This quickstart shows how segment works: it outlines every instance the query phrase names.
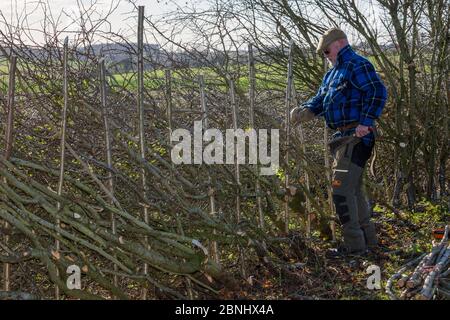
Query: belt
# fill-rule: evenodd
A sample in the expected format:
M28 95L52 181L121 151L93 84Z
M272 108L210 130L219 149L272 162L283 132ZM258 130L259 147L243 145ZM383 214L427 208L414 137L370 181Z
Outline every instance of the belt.
M348 124L344 126L342 126L337 128L338 131L343 132L350 129L356 128L359 124L359 122L353 122Z

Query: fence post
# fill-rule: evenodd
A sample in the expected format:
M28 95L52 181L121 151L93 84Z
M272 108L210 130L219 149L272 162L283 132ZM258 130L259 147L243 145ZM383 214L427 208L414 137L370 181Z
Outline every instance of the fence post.
M301 161L304 168L305 168L304 172L305 176L306 191L310 192L310 183L309 174L307 170L306 171L307 164L306 157L305 159L306 153L306 148L304 135L303 128L301 123L299 123L298 126L298 130L299 136L302 152L304 156L303 160ZM311 203L309 198L307 195L306 200L306 233L307 237L310 237L311 229ZM294 105L298 104L297 98L297 94L295 88L295 86L293 86L293 97Z
M235 159L235 167L236 193L235 201L236 207L236 223L239 229L239 224L241 220L241 204L240 193L241 189L240 176L240 167L238 161L237 147L233 138L233 144ZM232 115L233 129L236 131L238 128L238 116L234 83L234 81L228 76L229 87L230 99L232 111ZM239 253L241 265L241 273L244 278L246 278L246 272L245 261L243 251L241 246L239 244Z
M138 129L140 152L140 156L144 161L146 156L145 154L144 131L144 103L143 99L144 89L144 65L143 56L144 18L144 6L138 6L138 42L137 46L138 62L138 79L137 96L138 118ZM144 167L142 167L140 171L142 188L144 198L147 198L147 179ZM144 221L147 225L149 223L148 208L145 204L142 209L143 211ZM146 284L142 290L142 300L147 300L147 288ZM143 272L146 277L148 274L148 263L145 262L143 266ZM148 247L148 236L144 236L144 241Z
M8 92L7 103L8 103L6 128L5 133L5 154L4 156L7 161L11 157L13 143L14 115L15 93L16 74L17 62L17 56L11 55L10 59ZM10 287L11 281L10 277L11 271L11 265L8 263L4 263L3 268L4 291L10 291ZM5 236L4 240L7 245L9 241L9 235L8 233L10 228L9 223L5 221L4 224ZM5 178L3 183L7 183L6 178Z
M331 170L329 158L330 156L328 148L328 128L325 122L324 125L324 156L326 171L327 185L328 203L331 217L330 222L330 227L332 234L332 240L335 241L336 239L335 227L334 216L334 207L332 198L331 179ZM324 68L324 73L326 73L328 69L328 63L326 59L323 60Z
M285 201L285 233L288 234L289 230L289 207L288 203L289 199L289 196L287 191L289 186L289 159L290 137L290 112L292 96L292 81L293 75L292 68L293 60L292 53L294 45L293 39L289 44L288 60L287 69L287 81L285 103L285 136L286 134L285 143L285 180L285 188L286 192Z
M206 130L208 129L208 116L205 91L204 75L199 75L198 80L199 78L200 101L202 113L203 129ZM208 185L209 183L208 191L210 207L210 215L215 216L216 214L214 192L214 188L211 185L211 177L208 172ZM210 256L215 262L219 263L218 248L216 241L210 241ZM216 230L214 229L212 234L216 234Z
M65 163L65 152L66 136L67 120L68 98L68 37L66 37L64 41L63 52L63 96L64 102L62 114L61 136L60 147L60 167L58 187L57 193L59 197L62 195L64 179ZM60 246L60 242L56 238L55 245L56 256L59 256ZM60 289L56 283L55 290L55 299L58 300L60 299ZM61 208L61 204L58 200L57 205L57 211L59 212ZM56 225L59 229L60 225L60 220L58 217L56 220ZM57 269L57 277L59 277L59 269ZM59 233L56 234L59 236Z
M252 130L255 128L254 119L255 95L256 79L255 65L253 53L253 48L251 42L248 46L248 58L249 80L249 121L250 129ZM258 214L258 220L259 228L264 229L264 215L262 210L262 206L260 192L259 170L259 166L257 163L256 168L256 176L257 174L256 183L256 195Z
M166 99L167 107L168 124L169 134L169 144L171 147L171 135L173 130L172 123L173 108L172 91L172 75L170 70L166 68L165 73ZM188 295L191 300L194 299L191 280L186 276L186 283ZM179 213L176 213L176 218L178 226L178 232L183 236L185 235L184 232L181 221L180 220ZM173 163L171 163L172 169L174 169ZM171 175L172 177L172 172Z
M108 119L110 115L110 110L107 104L107 89L106 74L105 61L103 56L98 63L100 68L99 73L100 80L101 102L101 107L104 125L105 138L106 146L106 154L108 170L107 177L107 186L110 193L114 198L114 181L112 173L113 167L112 158L111 141L111 137ZM111 231L114 236L117 233L116 226L115 214L111 211L110 221L111 219ZM118 287L118 278L117 274L113 274L113 282L114 286ZM118 272L118 268L117 264L114 264L113 267L114 272ZM114 203L113 199L111 199L110 204Z

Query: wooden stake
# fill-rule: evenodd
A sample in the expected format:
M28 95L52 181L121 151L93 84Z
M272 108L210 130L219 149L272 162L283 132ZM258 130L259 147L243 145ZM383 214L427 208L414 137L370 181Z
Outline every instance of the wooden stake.
M9 79L7 104L8 103L6 128L5 133L5 152L4 156L7 161L10 157L12 152L13 143L14 115L15 91L17 61L17 57L13 55L10 58ZM10 291L10 287L11 281L10 277L11 271L11 265L8 263L4 263L3 266L4 291ZM9 223L5 221L4 224L5 233L6 233L4 240L7 245L9 241L8 229L10 228ZM3 183L7 183L6 178L5 178Z
M253 52L252 44L248 44L248 54L249 82L249 124L251 129L254 129L255 126L254 123L255 94L256 80L255 74L256 74L255 70L255 66ZM264 230L264 215L262 210L262 206L260 192L260 182L258 177L256 180L256 194L258 214L259 217L258 222L258 227ZM257 163L256 168L256 175L259 176L259 166Z
M102 114L104 123L104 127L106 147L106 151L107 165L109 170L107 174L107 187L111 195L114 196L114 181L112 173L113 165L112 161L111 138L109 123L108 119L110 115L109 109L107 105L107 92L106 71L104 58L101 58L99 62L99 70L100 84L101 98ZM114 236L117 233L115 216L113 212L111 212L111 231ZM117 274L113 274L113 282L114 286L118 287L118 278ZM117 264L114 264L113 267L114 272L117 273L118 272L118 268ZM110 203L111 204L115 203L111 198Z
M286 133L285 146L286 150L285 157L285 189L287 192L289 185L289 159L290 137L290 114L292 95L291 97L292 89L292 84L293 74L292 70L293 60L292 53L294 45L293 39L291 40L289 46L288 58L287 73L287 84L286 88L285 109L285 135ZM289 198L288 194L286 191L285 206L285 233L287 234L289 231L289 208L288 204Z
M230 94L232 113L232 119L234 131L238 129L237 114L237 110L235 93L234 82L232 79L229 79ZM240 168L239 164L237 160L237 150L236 146L234 146L235 152L235 176L237 188L240 188ZM237 192L236 199L236 220L238 224L240 221L241 210L240 201L240 197L239 192Z
M65 150L66 138L67 120L68 98L68 37L66 37L64 41L63 54L63 96L64 102L62 114L61 136L60 145L60 169L58 187L57 193L59 197L62 195L64 179L65 163ZM55 246L56 256L60 255L59 254L60 248L60 244L59 240L55 240ZM60 290L57 284L55 287L55 299L58 300L60 299ZM58 200L57 205L57 211L61 210L61 204ZM61 219L57 218L56 223L57 227L60 228L60 220ZM59 271L57 268L57 275L59 278ZM59 236L59 233L56 234Z
M202 113L203 129L206 130L208 129L208 116L205 91L204 75L199 75L200 102ZM209 184L208 191L210 207L210 216L216 216L215 201L214 194L214 190L211 186L211 177L208 173L208 182ZM216 241L210 241L210 258L217 263L219 263L218 248ZM216 230L213 230L213 234L216 234Z
M209 125L207 108L206 99L205 88L204 75L199 75L198 79L199 81L200 98L200 102L202 114L202 127L206 130L207 130Z
M144 129L144 102L143 104L144 96L144 65L143 56L144 18L144 6L139 6L138 9L138 58L138 86L137 90L138 122L138 130L140 149L140 155L143 160L145 160L146 154L145 156ZM142 166L140 174L143 194L146 199L148 190L147 183L147 179L145 170ZM144 205L142 209L145 223L149 224L148 207ZM142 290L142 299L147 300L147 287L145 286ZM143 272L146 277L148 274L148 263L144 263L143 268ZM144 240L148 247L148 237L145 235Z
M241 205L240 192L241 188L240 177L240 167L238 162L237 147L234 143L235 157L235 175L236 185L237 191L235 200L236 208L236 223L238 227L241 220ZM234 131L238 129L238 119L236 99L235 93L234 82L229 76L229 81L230 99L232 111L232 119ZM241 265L241 273L244 278L246 278L246 273L245 260L242 248L239 245L239 253Z
M248 44L248 58L249 80L249 120L251 128L255 127L254 126L254 116L255 96L255 89L256 85L255 84L256 78L255 65L253 53L253 48L252 43Z
M310 236L311 230L311 203L308 196L307 198L306 196L306 235L309 239ZM303 154L304 155L306 155L306 148L304 135L303 128L301 123L298 124L298 129L299 137ZM307 170L306 169L304 170L306 189L309 193L310 191L310 183L309 174ZM292 86L293 91L292 93L293 97L292 97L294 105L298 105L297 98L296 89L295 91L295 86ZM305 169L307 166L307 162L305 158L302 160L302 164Z
M332 198L331 177L331 171L330 160L329 162L330 156L328 146L328 128L325 122L324 124L324 141L323 139L324 147L324 156L326 172L327 183L327 187L328 201L331 219L330 222L330 227L332 234L332 240L335 241L336 239L336 234L334 218L334 206ZM328 63L325 58L323 61L324 67L324 73L326 73L328 69Z
M168 68L165 72L166 96L167 109L169 136L169 144L171 147L171 140L170 138L173 130L172 123L173 108L172 91L172 77L171 72ZM186 285L189 299L193 300L194 298L192 288L192 284L190 279L186 277ZM185 235L179 215L179 213L176 213L176 217L178 228L178 232L183 236ZM172 162L172 169L174 169L174 166Z

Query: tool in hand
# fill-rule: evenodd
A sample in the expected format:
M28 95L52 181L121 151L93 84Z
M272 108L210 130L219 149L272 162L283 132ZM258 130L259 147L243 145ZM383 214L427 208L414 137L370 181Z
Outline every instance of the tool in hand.
M328 145L331 151L336 150L339 146L347 144L351 141L355 139L362 139L358 137L357 137L355 133L354 134L347 136L340 137L329 142ZM374 128L373 127L369 127L369 131L372 132L374 132Z

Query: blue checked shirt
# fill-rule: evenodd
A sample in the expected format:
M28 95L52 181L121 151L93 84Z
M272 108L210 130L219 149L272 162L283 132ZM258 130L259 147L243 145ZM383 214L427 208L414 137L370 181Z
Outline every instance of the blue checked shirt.
M354 122L367 126L373 127L375 119L379 118L385 104L387 97L387 91L383 83L377 74L372 64L365 58L355 53L351 47L348 45L339 51L337 59L336 65L327 72L317 93L315 96L303 104L303 107L308 108L317 116L324 116L327 124L332 129L336 129ZM370 133L362 138L365 144L369 145L374 142L374 134ZM344 135L349 135L354 133L355 129L345 131ZM342 135L338 131L335 135Z

